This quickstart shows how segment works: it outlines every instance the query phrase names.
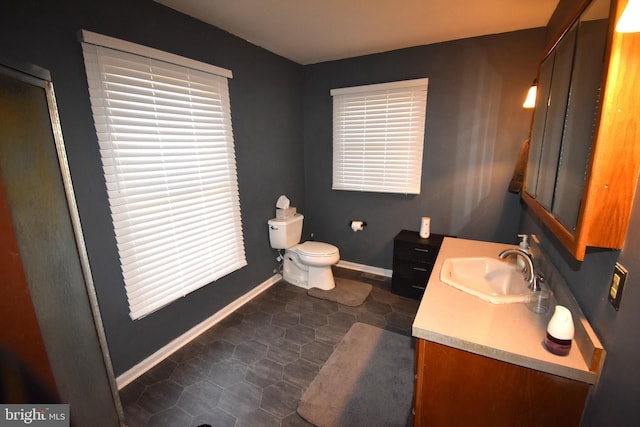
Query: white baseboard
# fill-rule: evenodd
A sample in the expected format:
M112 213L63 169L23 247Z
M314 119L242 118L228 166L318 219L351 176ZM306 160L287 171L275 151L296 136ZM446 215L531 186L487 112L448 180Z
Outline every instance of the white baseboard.
M150 369L168 357L176 351L219 322L258 295L263 292L283 278L280 274L276 274L223 308L210 317L167 344L145 359L117 377L116 382L119 391Z
M347 261L340 260L337 264L338 267L361 271L364 272L383 276L388 277L392 277L392 270L385 269L351 262Z

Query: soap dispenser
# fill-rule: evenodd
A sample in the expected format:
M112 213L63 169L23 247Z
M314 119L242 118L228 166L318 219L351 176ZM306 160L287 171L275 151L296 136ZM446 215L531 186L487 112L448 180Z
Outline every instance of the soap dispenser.
M521 240L519 244L519 249L526 253L528 255L530 255L528 236L527 234L518 234L518 236ZM518 266L524 270L527 266L525 262L522 258L518 257L517 262Z
M562 356L566 356L570 352L572 340L574 338L575 328L570 310L566 307L557 305L553 315L550 320L547 327L547 332L545 340L545 346L551 353Z
M518 234L518 236L521 240L519 244L519 248L524 252L528 254L530 254L529 249L529 240L528 242L529 236L526 234Z

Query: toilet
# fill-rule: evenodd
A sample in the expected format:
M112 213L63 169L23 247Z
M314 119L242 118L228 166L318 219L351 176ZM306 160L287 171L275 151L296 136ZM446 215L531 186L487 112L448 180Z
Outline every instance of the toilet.
M335 283L331 267L339 261L339 252L338 248L330 244L314 241L300 242L302 235L302 228L304 216L297 213L291 217L283 219L273 218L268 220L270 244L273 249L285 250L283 265L283 279L291 284L308 289L313 287L325 290L329 290L335 288Z

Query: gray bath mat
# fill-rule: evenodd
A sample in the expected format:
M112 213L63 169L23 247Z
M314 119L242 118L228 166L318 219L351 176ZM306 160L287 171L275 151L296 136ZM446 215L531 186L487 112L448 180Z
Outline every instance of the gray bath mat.
M314 380L304 392L297 408L298 414L312 424L323 427L384 426L406 426L411 409L413 390L414 350L412 346L412 338L362 323L355 323L322 368Z
M372 289L372 285L348 279L335 277L335 287L330 290L322 290L318 288L310 288L307 293L311 296L318 298L332 301L349 306L359 306L365 301Z

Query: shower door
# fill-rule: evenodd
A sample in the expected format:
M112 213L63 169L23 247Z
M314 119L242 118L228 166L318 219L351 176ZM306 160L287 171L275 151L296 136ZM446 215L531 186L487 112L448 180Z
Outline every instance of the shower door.
M2 252L1 299L13 298L10 289L25 286L10 272L22 269L22 279L28 289L21 291L22 297L30 298L35 316L28 326L19 316L4 315L2 328L10 328L18 334L28 332L35 341L40 335L44 348L36 349L34 361L28 361L30 352L14 354L34 371L43 383L49 383L53 373L53 384L48 385L56 402L22 402L27 403L69 403L71 424L79 426L115 426L123 424L121 409L96 301L65 153L52 85L48 72L37 67L0 61L0 180L3 185L3 219L15 236L13 248ZM7 236L2 234L3 244L7 242Z

